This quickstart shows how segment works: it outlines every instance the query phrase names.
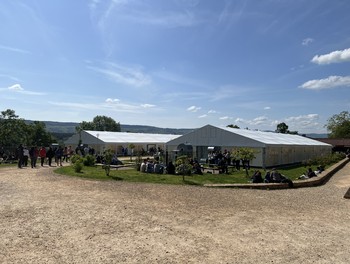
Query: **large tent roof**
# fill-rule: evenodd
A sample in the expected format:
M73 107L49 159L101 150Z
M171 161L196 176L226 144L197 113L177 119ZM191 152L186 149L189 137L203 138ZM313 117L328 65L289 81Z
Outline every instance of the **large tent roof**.
M231 146L229 145L240 146L263 147L266 146L322 146L331 147L331 145L322 142L298 135L277 133L273 132L267 132L251 130L231 128L227 127L218 127L210 125L205 126L197 129L183 136L170 141L166 145L174 145L189 141L192 145L199 146Z
M330 145L322 142L305 137L298 135L286 134L271 132L256 131L252 130L240 129L226 127L221 129L223 129L228 131L260 142L269 145L299 145L318 146L322 145L326 146L330 146Z
M117 132L100 131L96 131L84 130L84 131L92 136L97 138L102 141L106 143L144 143L157 144L165 143L176 138L181 136L182 135L162 134L157 134L139 133Z

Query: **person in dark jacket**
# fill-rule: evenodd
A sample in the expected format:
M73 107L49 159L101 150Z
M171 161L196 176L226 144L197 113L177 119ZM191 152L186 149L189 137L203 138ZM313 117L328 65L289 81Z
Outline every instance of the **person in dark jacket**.
M50 167L52 163L52 159L54 156L54 152L51 146L50 146L46 154L46 156L48 159L48 164Z
M22 168L23 158L23 147L21 143L17 149L18 163L18 168Z

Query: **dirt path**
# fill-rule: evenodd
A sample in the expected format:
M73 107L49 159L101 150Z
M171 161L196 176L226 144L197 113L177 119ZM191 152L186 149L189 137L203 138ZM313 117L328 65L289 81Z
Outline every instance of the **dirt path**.
M350 258L350 200L342 198L350 185L350 164L348 164L325 185L320 187L270 191L260 190L226 189L211 189L199 187L140 184L110 181L106 182L84 180L53 174L51 169L47 167L34 169L0 168L0 263L178 263L348 263Z

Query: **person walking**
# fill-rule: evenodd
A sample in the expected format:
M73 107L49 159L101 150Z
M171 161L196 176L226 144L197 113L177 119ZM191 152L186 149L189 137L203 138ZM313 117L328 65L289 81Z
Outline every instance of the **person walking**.
M62 146L59 146L55 152L55 154L56 162L57 166L62 166L62 162L63 150Z
M51 146L50 146L47 152L46 151L46 156L48 159L48 164L51 168L52 164L51 166L52 162L52 158L53 158L55 154Z
M40 160L41 162L41 166L44 166L44 164L47 152L46 154L46 148L43 146L42 146L39 151Z
M39 151L37 147L31 147L30 151L29 152L30 157L31 161L31 168L35 168L36 166L37 159L39 155Z

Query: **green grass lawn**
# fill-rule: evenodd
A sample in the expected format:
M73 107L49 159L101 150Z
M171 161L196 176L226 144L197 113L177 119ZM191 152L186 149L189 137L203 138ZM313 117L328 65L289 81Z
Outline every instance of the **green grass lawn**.
M134 169L111 169L110 176L106 176L105 171L100 166L90 167L84 166L80 173L75 172L72 166L66 166L55 169L55 172L60 174L96 180L121 180L129 182L159 183L169 184L188 185L220 184L231 183L246 183L250 182L250 176L254 174L255 169L249 170L249 177L247 177L245 172L242 168L240 171L232 171L228 174L213 174L205 173L202 175L185 176L185 181L183 181L182 175L157 174L143 173ZM279 169L279 172L286 176L291 180L295 180L307 170L307 168L303 166L297 166L293 167ZM265 171L261 170L264 177L265 175Z
M17 163L0 163L0 169L2 167L17 166Z

